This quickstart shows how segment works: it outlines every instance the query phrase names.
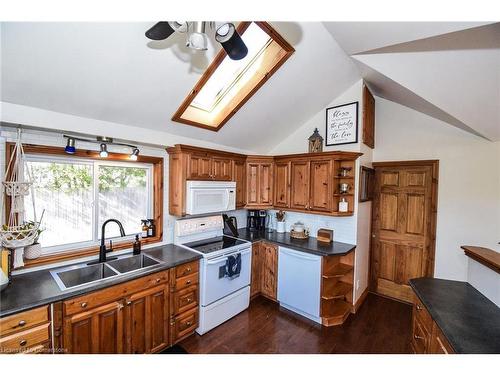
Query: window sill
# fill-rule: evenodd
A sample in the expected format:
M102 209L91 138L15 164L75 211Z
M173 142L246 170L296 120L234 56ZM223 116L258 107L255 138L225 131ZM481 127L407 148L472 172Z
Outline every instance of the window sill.
M14 269L18 270L31 268L58 262L67 261L99 254L99 246L94 246L75 250L68 252L46 255L40 257L36 259L24 259L24 266ZM128 248L132 249L133 243L135 241L126 241L113 244L113 251L126 249ZM155 237L150 237L145 239L141 239L141 245L145 245L162 242L162 236L160 235ZM113 254L111 252L107 254Z

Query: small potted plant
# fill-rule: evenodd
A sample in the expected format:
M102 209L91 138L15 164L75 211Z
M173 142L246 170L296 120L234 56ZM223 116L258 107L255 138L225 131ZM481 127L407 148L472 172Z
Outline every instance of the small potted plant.
M285 215L286 213L282 210L278 210L280 211L276 212L277 225L276 229L277 233L284 233L286 232L285 223Z
M42 249L41 244L38 242L40 234L45 230L40 228L39 228L32 244L24 248L24 258L29 259L36 259L41 256ZM27 229L29 229L31 225L32 227L36 224L35 223L31 221L26 223Z

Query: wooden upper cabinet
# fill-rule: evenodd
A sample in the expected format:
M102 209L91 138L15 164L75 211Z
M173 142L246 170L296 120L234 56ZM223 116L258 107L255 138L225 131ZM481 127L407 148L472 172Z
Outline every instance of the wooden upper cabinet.
M329 212L332 208L332 196L333 192L332 185L332 160L314 160L310 162L310 209L316 211L322 211Z
M309 210L309 188L310 178L309 174L310 162L307 160L299 160L295 161L292 161L290 165L291 175L291 197L290 208L294 209L305 210Z
M375 148L375 100L368 88L364 84L363 91L363 130L362 135L364 144L371 148Z
M212 157L205 154L190 154L188 158L188 179L193 180L208 180L212 179L213 168L212 166L213 162Z
M233 171L232 166L232 160L227 158L214 157L212 160L212 179L219 181L231 181L233 177L232 176Z
M235 160L233 164L233 179L236 183L236 208L243 208L246 203L246 175L245 160Z
M290 166L289 162L276 162L274 168L274 192L275 196L274 201L274 207L281 208L288 208L290 204Z
M246 206L254 208L268 208L272 207L273 201L273 163L272 158L255 159L247 160L246 176L247 182L247 199Z

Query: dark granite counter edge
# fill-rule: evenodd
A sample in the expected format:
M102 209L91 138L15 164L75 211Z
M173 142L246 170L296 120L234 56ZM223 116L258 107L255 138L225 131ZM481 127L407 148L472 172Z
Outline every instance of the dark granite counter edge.
M106 280L84 288L77 288L73 290L69 289L61 292L60 294L44 299L40 299L33 303L27 304L11 309L1 310L1 293L0 296L0 318L17 313L38 307L81 295L94 292L103 289L123 283L158 272L159 272L202 258L201 254L191 252L192 256L174 262L170 262L154 266L146 270L143 270L129 274L121 275L110 280ZM148 251L159 250L162 246L153 248L145 249L144 248L143 253L148 254ZM50 268L45 271L49 272ZM182 249L187 252L188 250Z
M445 329L443 329L442 324L439 323L439 317L437 320L435 314L434 315L431 313L432 309L432 307L427 304L425 300L425 297L419 292L417 286L411 281L413 280L409 280L409 284L421 302L422 302L434 321L435 321L438 326L439 327L453 349L456 353L460 353L455 343L454 342L453 338L450 338Z
M356 246L349 244L351 247L347 250L341 252L335 253L322 252L321 250L316 250L308 248L302 247L299 245L286 242L282 242L277 240L272 240L266 238L257 240L253 241L254 242L264 241L277 244L281 246L308 253L315 255L322 256L341 256L346 255L355 250Z

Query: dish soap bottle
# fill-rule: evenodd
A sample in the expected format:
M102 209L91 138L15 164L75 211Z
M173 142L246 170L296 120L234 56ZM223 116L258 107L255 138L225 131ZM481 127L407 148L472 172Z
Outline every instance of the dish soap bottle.
M142 224L142 228L141 235L142 238L147 238L148 236L148 229L147 220L141 220Z
M135 242L133 244L133 254L136 255L140 254L141 250L141 243L139 239L139 235L137 233L135 237Z
M338 207L339 212L348 212L348 203L345 198L342 198L340 202L339 203L339 209Z

